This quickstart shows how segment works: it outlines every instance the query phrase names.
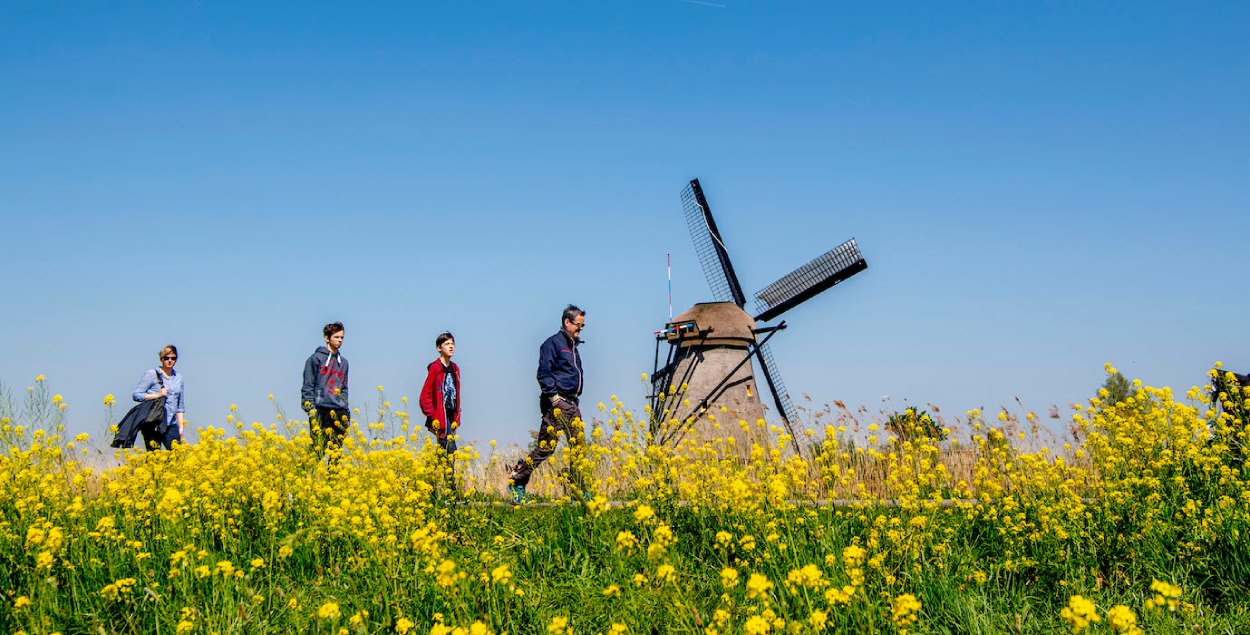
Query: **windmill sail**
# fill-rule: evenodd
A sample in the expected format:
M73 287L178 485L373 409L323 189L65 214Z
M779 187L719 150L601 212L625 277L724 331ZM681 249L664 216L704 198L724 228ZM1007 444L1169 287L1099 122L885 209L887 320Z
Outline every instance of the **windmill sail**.
M698 180L694 179L681 191L681 198L686 218L697 255L716 301L723 302L733 302L740 307L745 307L746 299L732 266L729 257Z
M756 294L756 308L759 313L755 318L759 321L769 321L835 285L866 269L867 264L857 246L855 239L851 239L774 282Z
M763 343L756 348L756 356L767 383L773 395L775 404L788 432L797 444L797 437L793 426L798 422L798 414L778 371L770 349L767 343Z

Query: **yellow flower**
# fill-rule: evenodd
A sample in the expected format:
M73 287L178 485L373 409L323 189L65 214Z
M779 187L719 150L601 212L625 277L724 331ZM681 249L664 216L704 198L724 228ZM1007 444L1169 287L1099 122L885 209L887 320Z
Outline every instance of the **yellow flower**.
M506 584L512 579L512 573L508 564L503 564L493 569L491 573L492 582L499 584Z
M631 550L638 546L638 539L631 531L619 531L616 540L616 544L619 549L626 550Z
M608 499L601 495L596 495L586 503L588 509L594 517L598 518L608 507Z
M1128 635L1141 635L1142 631L1137 625L1137 616L1128 606L1122 605L1115 605L1107 613L1108 622L1116 633L1122 633Z
M892 621L900 633L910 633L910 628L919 620L919 613L922 608L921 602L912 594L902 594L895 598L893 604L892 617Z
M663 564L656 568L655 577L656 580L662 582L669 582L674 579L675 569L674 567L668 564Z
M448 587L466 578L468 573L458 570L455 562L449 559L445 559L436 567L436 582L441 586Z
M823 573L815 564L810 564L801 568L790 571L787 577L787 583L807 588L817 588L821 586L823 582Z
M41 527L35 526L28 527L25 544L28 550L33 546L42 544L46 536L46 532Z
M339 604L331 601L324 604L318 609L318 617L325 620L337 620L341 616Z
M259 569L265 567L265 562L263 558L254 558L250 564L252 569Z
M755 615L748 618L743 627L744 632L750 635L764 635L771 632L771 623L763 617L759 615Z
M660 523L655 529L653 533L653 541L658 544L667 547L672 545L676 542L676 538L671 529L671 527L666 524Z
M621 594L621 590L619 586L613 584L606 587L608 588L603 589L602 594L605 597L614 597L619 598Z
M411 620L401 617L395 622L395 632L400 635L405 635L410 632L415 625Z
M739 575L737 570L732 568L726 568L721 571L720 576L721 581L724 588L728 589L736 587L739 581Z
M652 507L645 504L640 504L634 512L634 519L640 524L652 519L655 515Z
M115 399L114 395L110 394L106 394L103 399L103 405L107 407L107 406L111 406L115 404Z
M772 590L774 586L772 582L765 576L757 573L752 573L748 579L746 587L748 592L748 597L754 599L764 596Z
M13 606L14 610L20 610L27 607L31 605L31 599L27 596L23 595L15 599Z
M115 601L119 599L122 594L127 592L130 588L134 586L137 582L135 578L123 578L105 586L100 592L101 597L111 601Z
M194 630L195 626L194 622L187 620L183 620L178 622L175 628L175 632L178 634L190 633Z
M1150 590L1155 593L1154 597L1146 601L1145 606L1148 610L1153 609L1162 610L1165 606L1170 611L1175 611L1179 605L1179 599L1182 593L1182 589L1178 586L1159 580L1154 580L1150 586Z
M828 612L821 610L813 610L809 617L808 621L813 630L819 631L824 629L826 627L828 620Z
M1073 633L1078 633L1088 628L1091 623L1101 622L1101 618L1094 603L1079 595L1070 596L1069 605L1061 610L1061 617L1072 627Z
M556 616L558 617L553 617L547 628L547 632L551 635L572 635L573 631L569 624L569 619L565 617Z
M851 545L843 549L843 564L848 568L852 568L857 567L863 564L866 554L865 550L860 547L855 545Z

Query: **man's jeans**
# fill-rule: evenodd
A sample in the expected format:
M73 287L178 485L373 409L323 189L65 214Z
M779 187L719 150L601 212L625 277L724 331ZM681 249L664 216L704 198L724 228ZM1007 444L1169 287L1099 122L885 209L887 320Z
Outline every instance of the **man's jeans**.
M313 448L318 458L323 458L328 448L339 449L350 425L350 415L347 410L322 408L318 407L311 411L309 424L313 442Z
M453 431L445 437L440 438L436 437L437 443L440 448L439 469L444 471L445 478L445 482L450 493L454 494L458 493L458 489L455 478L454 468L455 454L458 450L458 446L456 438L457 434Z
M513 484L523 487L528 484L533 471L554 454L560 433L564 433L572 449L585 451L585 433L582 427L580 411L577 401L565 398L560 403L558 417L550 400L545 396L540 398L540 410L542 414L541 426L533 449L528 456L520 460L512 470L511 477ZM574 487L584 491L584 479L576 467L569 465L569 477ZM580 452L574 452L574 461ZM578 423L574 425L575 418Z

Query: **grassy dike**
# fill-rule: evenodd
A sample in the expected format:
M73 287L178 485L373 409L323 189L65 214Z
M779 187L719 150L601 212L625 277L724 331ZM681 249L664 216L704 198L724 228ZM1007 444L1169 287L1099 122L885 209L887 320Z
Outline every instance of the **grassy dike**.
M23 403L0 414L0 632L351 633L1138 633L1243 633L1250 630L1250 485L1244 472L1247 395L1192 389L1179 401L1170 390L1137 385L1115 405L1096 398L1073 412L1074 437L1050 447L1018 429L1032 419L969 412L955 430L909 410L884 425L865 422L868 442L834 421L808 433L802 456L789 452L790 441L765 423L718 423L675 448L649 445L640 423L615 400L590 427L586 451L564 453L535 485L543 505L502 506L497 475L508 457L464 449L458 458L459 495L446 490L445 463L402 411L382 411L376 421L363 421L337 461L314 460L304 422L236 425L235 434L201 427L197 442L168 452L103 455L85 437L63 438L64 404L39 381ZM556 476L562 466L581 471L594 482L592 496L569 498Z

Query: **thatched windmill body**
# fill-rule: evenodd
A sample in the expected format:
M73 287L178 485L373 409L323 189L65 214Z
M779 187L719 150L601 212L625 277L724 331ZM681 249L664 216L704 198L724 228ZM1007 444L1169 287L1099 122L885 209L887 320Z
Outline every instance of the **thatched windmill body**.
M785 321L769 327L766 323L868 267L853 238L774 282L755 294L757 315L746 313L746 299L698 179L694 179L682 190L681 199L695 248L715 301L697 304L671 320L656 336L656 355L651 398L653 439L662 443L680 438L710 410L725 407L735 419L753 421L764 416L764 408L752 362L754 358L776 410L797 446L795 427L798 417L767 344L769 339L788 326ZM663 360L660 354L663 342L670 344Z

